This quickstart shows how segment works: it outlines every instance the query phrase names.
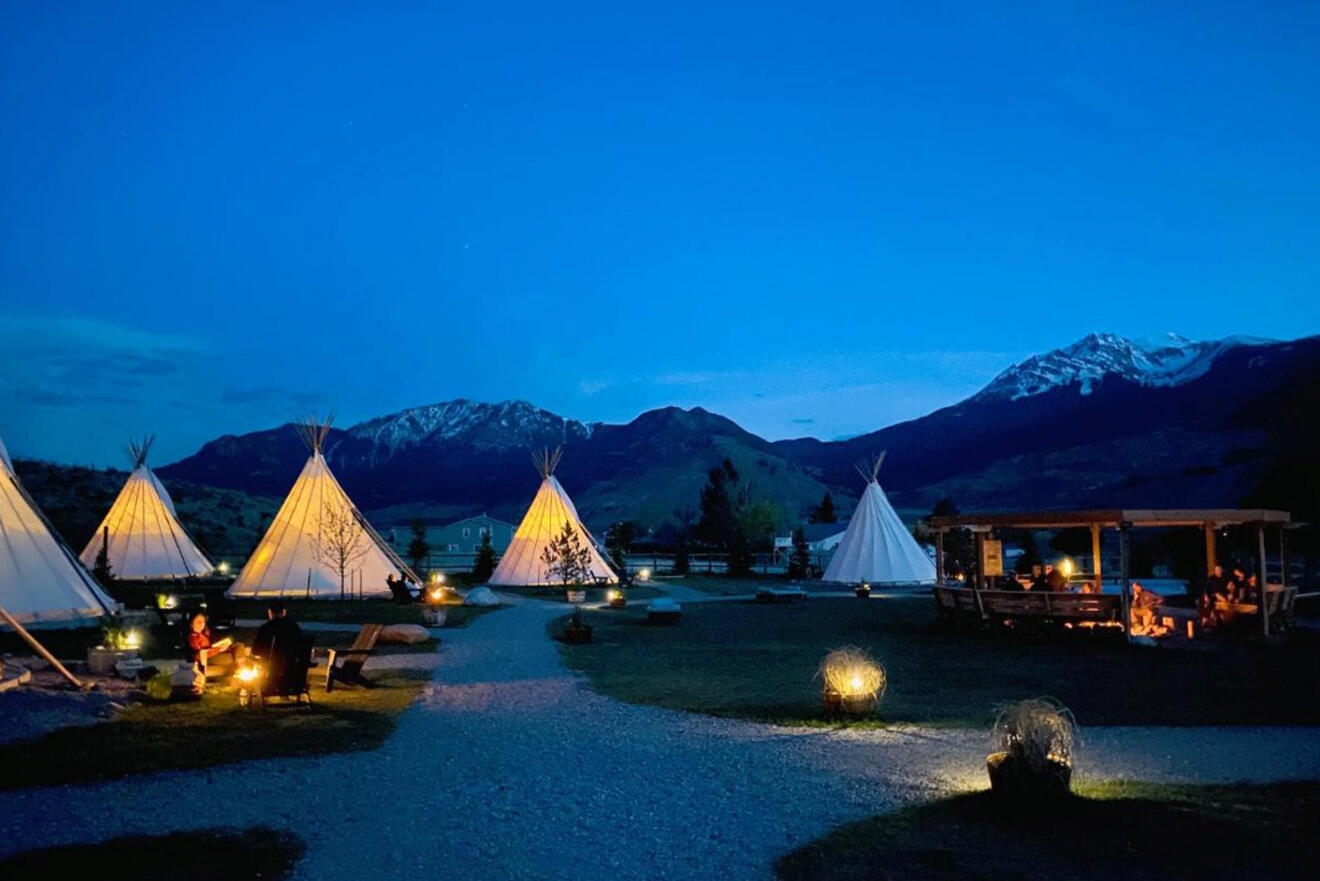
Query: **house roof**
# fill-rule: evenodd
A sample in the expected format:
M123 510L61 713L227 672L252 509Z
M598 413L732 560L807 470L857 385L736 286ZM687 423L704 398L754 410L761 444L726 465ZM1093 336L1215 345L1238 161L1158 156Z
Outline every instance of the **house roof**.
M1098 526L1117 529L1123 523L1138 527L1265 525L1287 525L1292 521L1288 512L1264 509L1098 509L1094 510L963 514L930 518L929 524L936 530L966 527L983 527L1060 528Z

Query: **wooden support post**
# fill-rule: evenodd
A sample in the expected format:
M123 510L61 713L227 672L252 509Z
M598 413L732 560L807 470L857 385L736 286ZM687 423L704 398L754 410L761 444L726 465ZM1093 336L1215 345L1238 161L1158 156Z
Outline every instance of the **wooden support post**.
M1101 526L1097 523L1092 523L1091 527L1093 570L1095 578L1095 589L1096 593L1102 593L1102 582L1103 570L1101 556Z
M1269 619L1269 603L1267 573L1267 562L1265 538L1265 528L1262 523L1258 528L1259 572L1259 598L1261 623L1263 636L1268 638L1270 634Z
M2 607L0 607L0 618L11 627L48 662L73 685L81 690L85 685L75 676Z
M1217 564L1216 541L1214 524L1207 522L1204 526L1204 531L1206 554L1206 572L1207 576L1213 573L1214 568Z
M1131 630L1130 595L1131 586L1130 575L1130 549L1129 532L1131 524L1123 521L1119 526L1120 558L1121 600L1122 625L1129 643L1132 637Z
M936 555L937 585L943 585L945 582L945 564L944 541L944 530L940 529L936 531Z
M984 558L984 545L986 533L982 530L978 529L975 534L976 568L977 572L976 581L976 587L979 589L985 589Z

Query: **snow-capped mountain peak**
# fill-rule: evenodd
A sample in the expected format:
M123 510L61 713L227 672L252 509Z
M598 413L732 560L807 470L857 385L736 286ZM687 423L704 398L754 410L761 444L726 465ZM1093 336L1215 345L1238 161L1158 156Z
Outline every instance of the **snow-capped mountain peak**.
M1176 386L1204 375L1220 355L1232 348L1265 344L1271 341L1241 336L1212 341L1194 341L1172 333L1154 339L1134 340L1108 333L1092 333L1065 347L1031 357L1005 370L987 385L974 399L1020 399L1061 387L1078 385L1080 394L1089 395L1097 383L1112 375L1145 387Z
M518 448L527 448L549 437L561 442L589 439L595 426L564 418L521 400L488 403L463 399L416 407L361 423L348 429L355 455L371 462L387 459L409 448L454 441L469 444L475 448L496 451Z

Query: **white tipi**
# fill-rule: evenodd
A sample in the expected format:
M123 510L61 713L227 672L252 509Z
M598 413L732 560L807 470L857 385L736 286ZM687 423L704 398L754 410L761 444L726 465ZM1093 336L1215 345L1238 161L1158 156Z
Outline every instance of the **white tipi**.
M331 423L310 420L299 427L311 452L308 460L260 543L228 591L230 597L300 597L325 599L390 597L387 577L405 577L420 585L420 580L377 533L350 500L328 467L322 447ZM341 580L340 563L345 573Z
M0 441L0 605L24 627L74 627L92 624L117 608L74 554L63 542L18 481L7 452Z
M104 545L112 573L116 579L145 579L180 578L210 574L215 567L197 546L179 521L172 499L146 463L146 458L155 437L148 437L140 443L131 441L127 451L133 462L133 470L115 501L80 556L86 566L93 568Z
M828 582L859 583L885 583L934 582L936 575L934 564L901 521L878 483L877 475L884 458L882 453L868 469L859 465L858 470L867 484L865 490L825 572L824 580Z
M509 586L545 585L553 582L542 557L547 545L564 530L566 524L576 533L580 542L589 552L591 559L590 572L594 578L617 584L617 577L598 551L594 540L581 521L573 503L554 474L563 450L557 449L552 452L548 450L532 455L543 482L489 581L492 585Z

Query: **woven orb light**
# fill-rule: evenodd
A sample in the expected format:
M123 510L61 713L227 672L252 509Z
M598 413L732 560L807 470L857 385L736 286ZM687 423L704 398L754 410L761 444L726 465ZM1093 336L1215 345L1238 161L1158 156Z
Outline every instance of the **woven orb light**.
M883 697L887 684L887 676L884 668L862 649L852 646L832 650L822 661L816 674L823 684L822 696L827 713L857 716L873 713Z
M1063 796L1069 792L1077 734L1077 725L1071 712L1052 698L1019 701L999 709L991 737L991 754L986 758L992 786L997 793L1017 798L1042 798Z

